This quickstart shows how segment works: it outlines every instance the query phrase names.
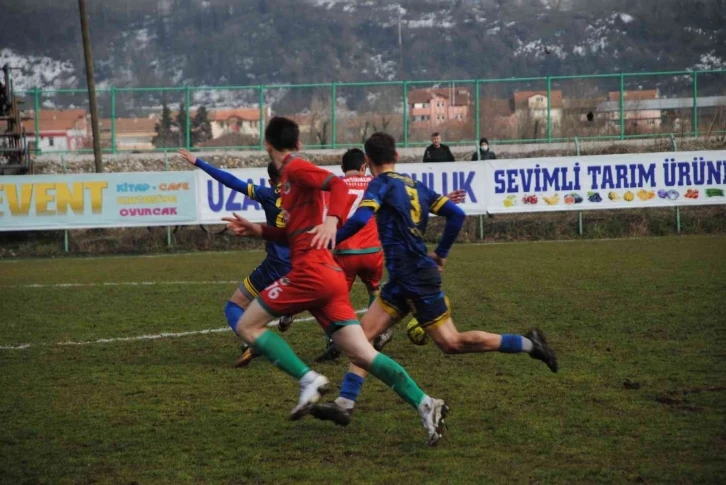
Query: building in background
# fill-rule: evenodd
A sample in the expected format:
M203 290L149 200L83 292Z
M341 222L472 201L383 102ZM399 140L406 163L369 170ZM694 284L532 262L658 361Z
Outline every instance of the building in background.
M409 115L412 123L420 125L428 125L433 127L451 121L469 121L472 98L469 88L455 87L443 88L415 89L408 92L407 99L409 110Z

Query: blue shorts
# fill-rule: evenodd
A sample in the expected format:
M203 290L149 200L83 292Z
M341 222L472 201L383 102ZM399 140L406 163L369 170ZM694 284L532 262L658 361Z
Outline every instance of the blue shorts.
M250 275L243 280L239 287L240 291L251 301L258 297L263 290L288 273L291 269L291 265L287 263L283 263L266 258Z
M414 278L398 279L393 279L384 285L378 298L383 308L388 314L397 319L403 318L410 312L418 319L421 327L435 328L447 321L450 316L449 302L441 289L441 276L438 267L419 270Z

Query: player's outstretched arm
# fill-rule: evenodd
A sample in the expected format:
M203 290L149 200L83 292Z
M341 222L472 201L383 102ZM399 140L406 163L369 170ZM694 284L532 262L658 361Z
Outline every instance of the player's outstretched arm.
M436 210L436 214L446 218L446 224L440 241L434 253L438 256L437 264L442 268L445 260L451 247L456 239L463 225L465 218L465 214L463 210L456 205L451 200L446 200L444 204Z
M227 172L219 169L211 165L196 157L186 150L179 150L178 153L189 163L200 168L213 178L229 188L247 195L251 198L254 198L254 185L242 180Z

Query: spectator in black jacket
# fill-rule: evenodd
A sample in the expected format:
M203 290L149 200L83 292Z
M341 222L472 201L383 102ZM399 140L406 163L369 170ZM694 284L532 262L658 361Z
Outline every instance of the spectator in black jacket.
M483 160L490 160L497 159L496 154L490 150L489 145L488 138L482 137L479 144L479 153L475 152L472 156L471 161Z
M448 146L441 143L441 138L439 132L434 132L431 136L432 144L427 147L424 153L423 160L424 163L435 162L453 162L455 159Z

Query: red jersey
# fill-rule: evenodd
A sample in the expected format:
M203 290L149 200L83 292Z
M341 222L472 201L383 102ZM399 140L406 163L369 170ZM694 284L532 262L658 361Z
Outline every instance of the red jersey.
M281 207L287 214L285 229L263 226L263 238L271 240L287 240L289 244L292 264L304 254L306 262L321 261L333 263L332 257L327 249L315 249L309 246L314 236L308 232L323 222L325 216L324 190L329 190L332 205L327 214L343 220L347 187L339 178L330 172L320 168L294 154L287 156L283 162L281 178Z
M353 236L343 242L334 249L335 254L363 254L381 251L381 244L379 238L375 217L370 219L366 225L358 232ZM368 186L373 177L371 176L365 176L353 175L342 178L347 187L347 201L343 213L345 218L340 221L341 225L345 223L347 219L353 215L358 207Z

